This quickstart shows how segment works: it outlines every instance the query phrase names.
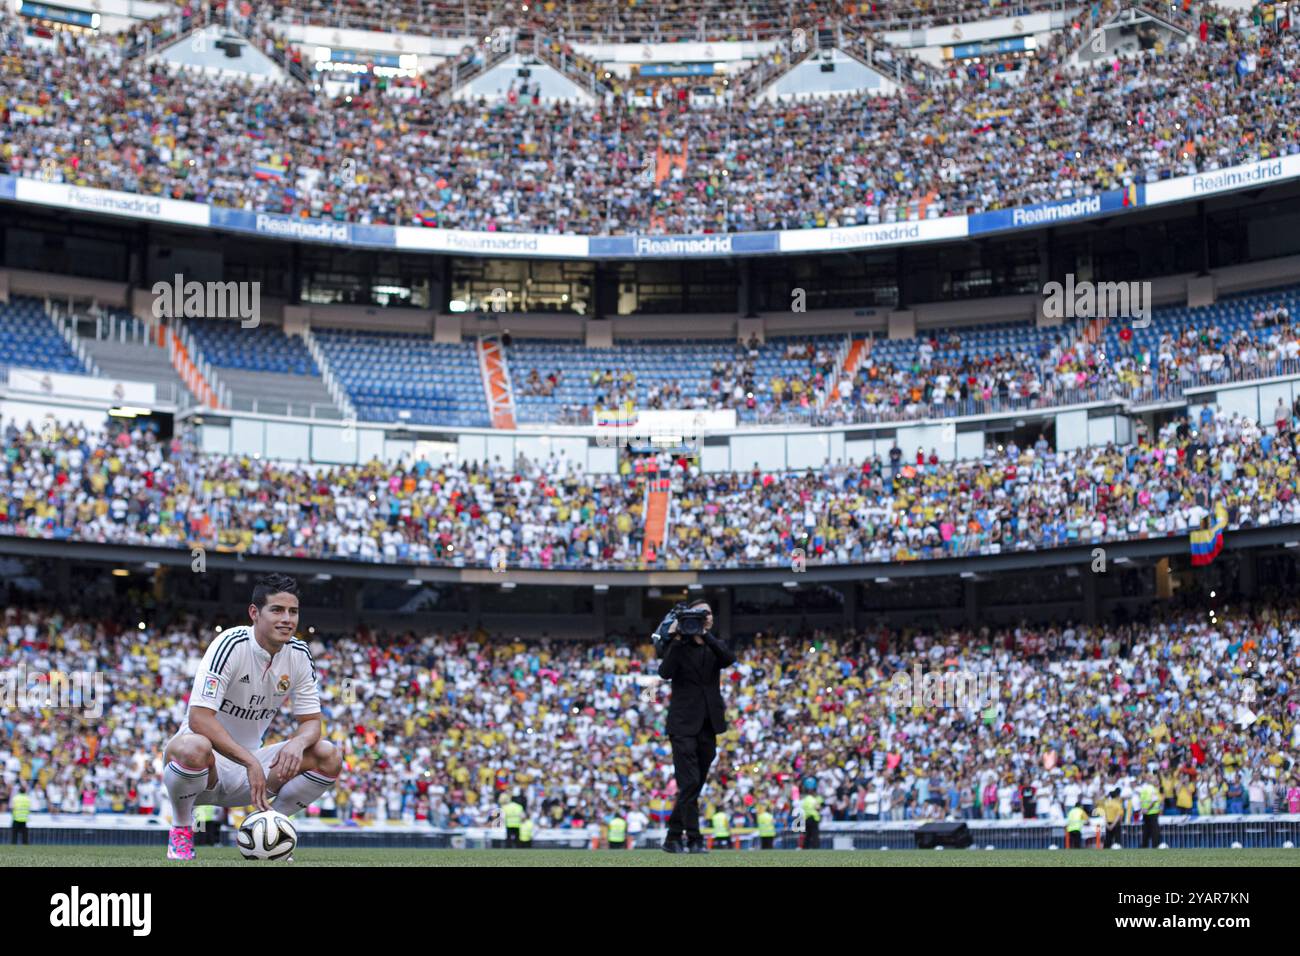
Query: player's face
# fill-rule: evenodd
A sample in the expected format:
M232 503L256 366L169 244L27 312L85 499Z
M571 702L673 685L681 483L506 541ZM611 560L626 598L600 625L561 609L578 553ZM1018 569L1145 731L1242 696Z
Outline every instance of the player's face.
M278 644L287 644L296 634L299 621L299 604L297 596L285 593L279 593L268 596L264 607L260 608L250 604L250 615L253 621L255 634L259 639L272 641Z

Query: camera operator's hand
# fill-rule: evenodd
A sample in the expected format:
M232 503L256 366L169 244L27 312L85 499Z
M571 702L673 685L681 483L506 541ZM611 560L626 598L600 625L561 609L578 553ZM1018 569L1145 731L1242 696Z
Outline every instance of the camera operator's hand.
M669 626L667 634L672 635L674 640L681 640L681 636L678 632L678 623L675 619Z

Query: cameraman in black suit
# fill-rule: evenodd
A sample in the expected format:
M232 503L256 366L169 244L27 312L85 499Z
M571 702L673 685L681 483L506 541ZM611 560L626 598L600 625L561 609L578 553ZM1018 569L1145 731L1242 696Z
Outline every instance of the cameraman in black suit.
M668 832L662 848L667 852L707 853L699 828L699 796L716 753L716 735L726 730L725 711L720 688L721 671L735 662L735 654L711 631L713 616L707 601L700 600L676 609L666 630L662 626L656 637L663 656L658 676L673 682L666 729L671 741L678 794L668 825ZM687 835L687 845L683 848L682 833Z

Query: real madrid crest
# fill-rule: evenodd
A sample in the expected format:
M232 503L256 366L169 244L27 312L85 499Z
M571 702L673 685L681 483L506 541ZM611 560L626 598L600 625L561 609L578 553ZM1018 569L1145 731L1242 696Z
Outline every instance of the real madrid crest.
M290 684L290 679L289 675L285 674L280 676L277 686L277 691L280 693L285 693L289 690Z
M958 28L954 27L952 34L952 38L955 40L960 40L963 36L962 31Z

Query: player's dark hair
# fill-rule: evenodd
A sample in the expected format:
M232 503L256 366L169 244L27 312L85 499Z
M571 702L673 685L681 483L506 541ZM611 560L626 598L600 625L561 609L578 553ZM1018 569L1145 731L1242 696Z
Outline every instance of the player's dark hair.
M296 579L288 575L273 573L260 578L255 584L252 594L252 602L259 610L264 608L270 596L277 593L287 593L299 597L298 586Z

